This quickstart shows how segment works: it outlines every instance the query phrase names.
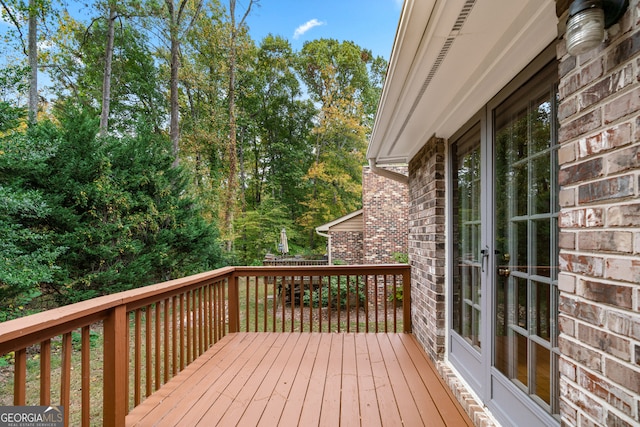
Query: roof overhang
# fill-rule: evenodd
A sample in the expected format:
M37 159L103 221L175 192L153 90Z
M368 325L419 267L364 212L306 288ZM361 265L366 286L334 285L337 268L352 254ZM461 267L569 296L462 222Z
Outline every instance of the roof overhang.
M387 74L366 157L378 164L407 163L432 135L447 139L475 114L531 61L557 37L556 1L550 0L405 0L397 32Z
M350 213L331 222L316 227L316 232L325 232L323 233L329 232L330 228L336 225L344 222L363 214L363 210L361 209Z

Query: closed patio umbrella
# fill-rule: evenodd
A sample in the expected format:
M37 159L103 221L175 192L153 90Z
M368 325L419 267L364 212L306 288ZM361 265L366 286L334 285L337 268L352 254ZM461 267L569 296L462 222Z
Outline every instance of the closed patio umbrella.
M281 252L283 255L288 253L289 252L288 241L285 228L282 228L280 235L280 239L279 248Z

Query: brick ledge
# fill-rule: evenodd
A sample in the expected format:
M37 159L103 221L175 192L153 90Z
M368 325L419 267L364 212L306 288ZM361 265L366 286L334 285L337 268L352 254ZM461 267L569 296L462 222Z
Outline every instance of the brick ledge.
M443 379L461 405L476 427L493 427L499 425L493 418L486 407L481 404L470 391L468 387L449 364L443 361L437 361L436 367L440 375Z

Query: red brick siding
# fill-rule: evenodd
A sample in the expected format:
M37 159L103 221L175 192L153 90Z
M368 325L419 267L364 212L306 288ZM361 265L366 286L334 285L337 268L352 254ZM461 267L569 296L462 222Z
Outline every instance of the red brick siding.
M601 48L576 58L567 55L563 40L558 43L560 82L559 130L560 196L560 301L559 314L561 365L561 415L563 423L569 425L608 425L627 426L640 424L640 46L640 8L637 0L631 0L629 9L620 24L610 28L608 39Z
M394 253L407 253L408 235L408 185L400 182L374 174L369 167L363 167L363 205L364 227L364 264L394 263ZM392 168L385 168L403 174L407 174L407 167L400 167Z
M409 218L409 254L412 266L412 322L413 332L433 360L443 359L445 350L445 331L446 327L445 314L445 187L445 141L439 138L431 138L409 163L409 193L410 197Z
M357 265L362 264L363 254L363 233L356 231L340 231L338 232L330 232L332 248L332 262L339 262L350 265Z

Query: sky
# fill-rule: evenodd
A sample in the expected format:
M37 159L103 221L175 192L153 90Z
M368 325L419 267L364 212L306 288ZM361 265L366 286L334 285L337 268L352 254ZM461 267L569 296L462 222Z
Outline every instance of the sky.
M381 56L389 60L402 6L402 0L260 0L258 7L252 9L247 21L252 38L258 43L269 33L281 36L290 41L294 50L299 51L305 42L321 38L332 38L342 41L352 41L361 47L370 49L375 56ZM238 0L238 15L243 14L249 0Z
M303 46L304 42L320 38L333 38L341 41L348 40L372 51L374 55L389 59L402 6L403 0L259 0L258 4L252 8L246 22L250 28L251 37L258 43L269 33L281 36L290 41L294 50L299 51ZM237 17L244 15L249 0L237 0ZM0 19L0 34L4 33L10 26ZM80 6L82 2L69 0L70 11ZM221 0L221 4L226 4L226 0Z
M258 5L253 7L245 23L249 26L251 36L257 44L269 34L281 36L290 42L295 52L301 50L305 42L321 38L332 38L341 41L351 41L363 48L371 50L374 56L381 56L389 61L402 6L403 0L259 0ZM236 12L238 19L244 14L249 0L237 0ZM68 0L69 10L77 10L80 16L83 2L76 0ZM9 52L0 48L0 65L7 60L6 54L22 56L20 52ZM0 37L10 28L9 24L0 19ZM42 89L49 83L48 76L43 75L39 78ZM221 0L222 5L228 5L227 0Z

